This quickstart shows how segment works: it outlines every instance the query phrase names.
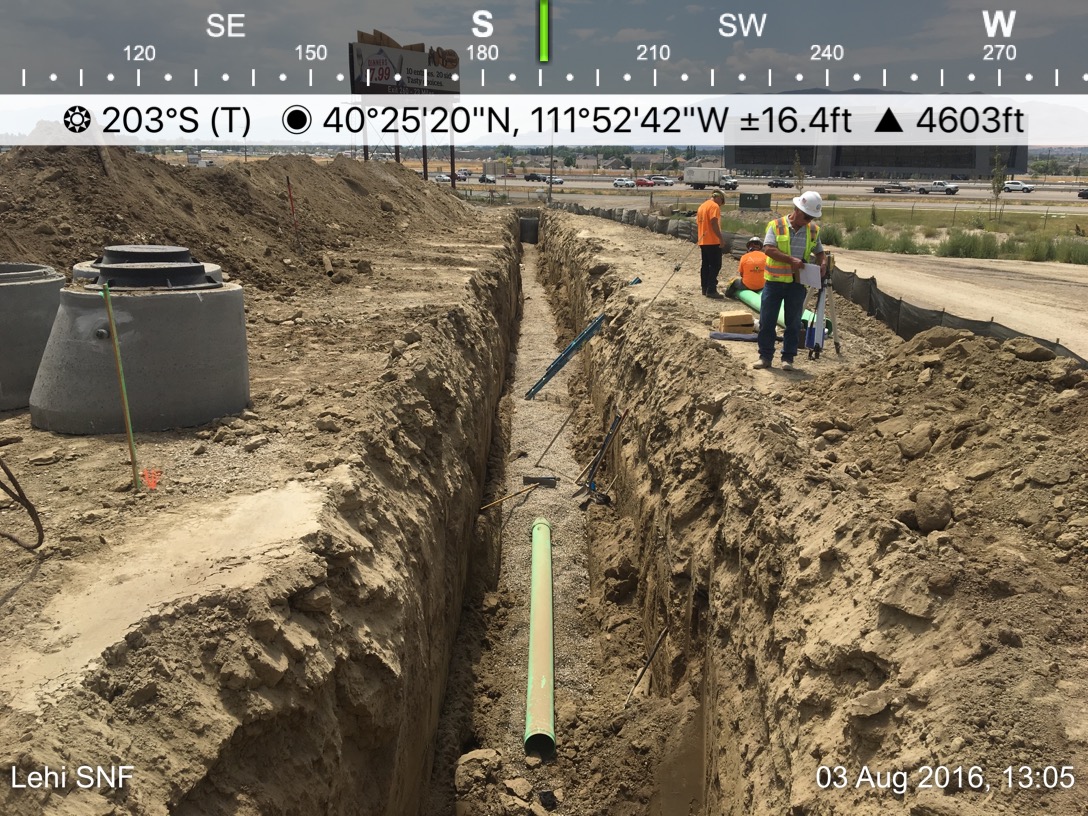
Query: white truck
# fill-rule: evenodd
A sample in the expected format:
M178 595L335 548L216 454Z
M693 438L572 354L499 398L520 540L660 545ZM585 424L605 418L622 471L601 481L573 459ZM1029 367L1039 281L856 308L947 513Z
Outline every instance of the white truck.
M931 192L938 193L943 193L949 195L953 195L958 193L959 189L958 185L946 182L942 180L936 180L927 185L920 185L917 191L921 194L927 194Z
M703 189L708 186L716 187L720 187L723 175L726 172L724 168L709 168L693 167L691 168L685 168L684 173L683 182L695 189Z

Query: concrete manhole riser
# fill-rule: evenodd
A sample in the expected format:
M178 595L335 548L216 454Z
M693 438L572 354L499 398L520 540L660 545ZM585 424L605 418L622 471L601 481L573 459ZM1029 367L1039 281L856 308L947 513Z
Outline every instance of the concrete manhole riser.
M243 292L239 285L229 283L213 288L192 291L164 290L110 291L112 300L133 426L135 431L150 431L204 424L217 417L241 412L249 402L249 384ZM32 426L56 432L82 435L125 432L117 372L104 297L99 289L66 289L60 293L60 304L29 400Z
M218 283L223 283L223 274L220 266L209 263L202 263L193 259L189 248L169 245L117 245L106 247L102 256L93 261L86 261L75 264L72 268L73 282L92 282L98 278L103 268L118 265L133 265L163 266L176 265L180 266L201 264L208 280Z
M29 403L32 388L50 333L59 304L61 290L66 282L64 276L49 267L27 263L0 263L0 411L26 408Z

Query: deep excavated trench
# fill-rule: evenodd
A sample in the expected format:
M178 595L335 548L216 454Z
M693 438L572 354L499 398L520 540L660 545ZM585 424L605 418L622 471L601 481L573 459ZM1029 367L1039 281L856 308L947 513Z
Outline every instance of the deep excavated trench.
M1030 585L1014 578L991 579L1016 543L995 509L976 519L963 508L919 522L930 500L989 503L991 495L955 473L990 474L986 451L998 447L984 418L1007 386L997 363L1000 344L952 332L920 337L877 365L824 361L806 381L788 380L781 394L750 375L745 352L706 340L707 309L685 312L687 280L680 276L655 309L652 303L670 268L663 249L640 267L629 262L623 229L548 210L542 214L536 271L558 325L558 343L540 326L550 319L527 306L539 296L527 252L521 345L504 416L511 423L502 479L488 493L497 497L518 489L556 427L573 410L572 457L549 463L562 480L590 459L616 412L627 411L621 433L609 451L603 477L612 502L585 506L583 553L568 482L558 491L536 490L502 510L501 566L495 590L470 598L459 648L461 697L447 696L446 757L436 764L431 812L481 813L672 814L989 814L1001 780L990 770L992 786L931 786L896 792L871 784L821 788L820 766L852 774L908 769L916 785L928 766L952 764L996 768L1046 754L1077 757L1076 737L1062 737L1049 714L1053 684L1040 673L1022 679L1019 664L1046 665L1048 645L1022 639L1014 628L1026 612L1011 600ZM556 580L572 582L557 594L557 651L555 756L539 762L523 752L528 523L561 512L569 525L555 552ZM609 320L550 389L555 404L510 406L547 361L602 312ZM1082 379L1057 360L1051 370L1019 368L1020 382L1053 379L1030 397L1043 406L1037 421L1050 424L1062 411L1055 394ZM1045 806L1028 791L1006 791L1002 806L1012 812L1035 813ZM940 477L908 447L918 432L944 457ZM630 705L624 703L638 670L663 630L665 637ZM1062 584L1061 569L1022 557L1046 587ZM934 391L926 368L939 361L948 368ZM941 436L933 423L948 415L958 434ZM1004 741L1005 728L1033 734ZM994 642L984 632L991 624L1001 627ZM1013 502L998 489L996 508ZM980 736L979 723L1003 724ZM1077 808L1075 789L1061 804ZM636 272L649 286L628 285ZM1003 542L989 553L978 542ZM1018 358L1005 350L1000 366Z
M519 246L516 219L436 236L409 261L442 255L408 290L386 295L402 258L358 301L330 298L325 308L352 312L388 296L392 331L362 343L367 373L335 374L300 407L308 422L326 420L326 403L355 400L335 414L352 422L338 455L290 485L302 462L284 468L259 499L269 540L246 536L247 550L211 545L213 529L244 528L247 496L210 497L146 511L140 525L110 528L125 541L48 564L62 602L96 610L87 580L134 600L133 618L111 620L108 648L83 656L49 690L48 711L3 709L10 763L25 769L104 756L142 769L133 792L37 797L0 788L3 813L262 814L639 814L980 814L995 811L978 793L818 790L818 763L887 770L930 762L1051 764L1079 760L1077 711L1082 711L1075 634L1083 630L1068 523L1088 514L1082 476L1062 444L1078 445L1078 374L1023 348L947 333L904 345L876 366L872 347L845 364L829 359L802 375L745 371L751 349L708 342L705 329L718 306L694 297L691 271L669 278L688 247L618 225L546 210L540 216L538 248ZM526 758L523 748L529 523L539 514L554 524L556 636L556 754ZM6 609L24 651L0 675L27 685L24 665L66 655L64 613L41 604ZM599 475L612 503L581 505L573 483L618 411L628 413ZM607 325L531 403L523 395L569 340L601 313ZM180 564L195 578L174 597L141 598L142 573L117 570L134 553L162 578ZM921 484L953 497L942 527L919 522L927 498ZM523 476L551 473L560 481L480 513L481 505L521 488ZM209 550L144 548L177 527ZM276 417L271 387L284 373L270 363L255 411ZM1006 812L1043 813L1031 793L1004 792ZM1019 441L1027 475L992 460ZM626 706L636 675L663 631L660 650ZM277 528L277 508L306 516L296 526ZM1079 787L1065 812L1085 804Z

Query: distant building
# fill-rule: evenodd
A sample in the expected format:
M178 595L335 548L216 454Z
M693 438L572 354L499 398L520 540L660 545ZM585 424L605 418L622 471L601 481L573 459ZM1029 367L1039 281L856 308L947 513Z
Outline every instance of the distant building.
M725 165L740 173L782 175L791 175L797 154L807 174L820 178L848 177L885 178L950 178L968 179L991 177L994 146L847 146L827 145L818 147L764 146L746 146L726 147L724 151ZM1008 172L1018 174L1027 172L1027 146L1001 147L1008 157L1006 163Z

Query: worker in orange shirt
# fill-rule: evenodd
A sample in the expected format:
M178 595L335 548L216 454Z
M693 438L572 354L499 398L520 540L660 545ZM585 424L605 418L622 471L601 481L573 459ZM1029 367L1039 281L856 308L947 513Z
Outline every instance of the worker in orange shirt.
M724 247L724 237L721 230L721 205L724 201L724 194L719 190L715 190L709 199L699 207L696 216L698 231L698 241L702 260L700 273L703 296L720 300L723 296L717 291L718 277L722 264L722 255Z
M751 236L746 245L747 253L740 258L737 269L740 273L740 284L746 289L759 292L763 289L765 280L764 275L767 257L763 251L763 239L758 236Z

